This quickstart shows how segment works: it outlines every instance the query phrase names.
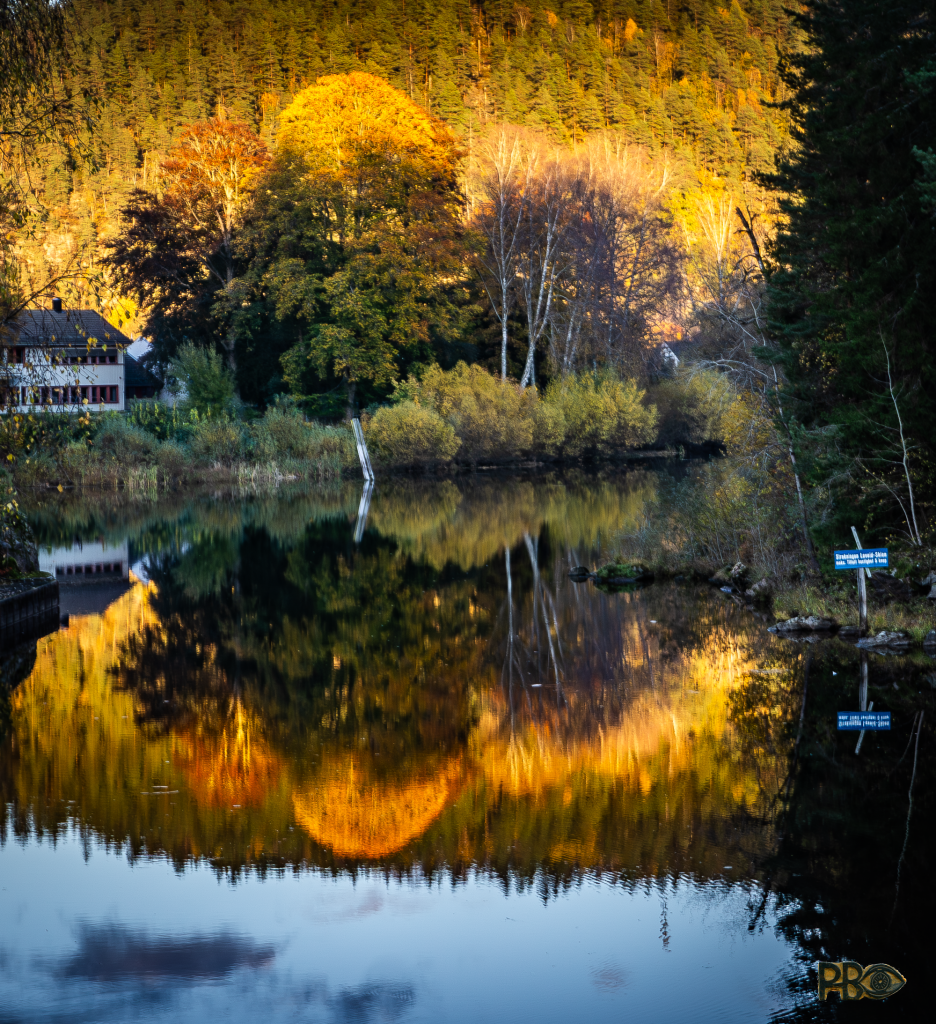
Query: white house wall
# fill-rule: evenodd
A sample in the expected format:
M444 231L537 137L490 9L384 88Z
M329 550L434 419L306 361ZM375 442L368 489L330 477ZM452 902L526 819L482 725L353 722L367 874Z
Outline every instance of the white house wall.
M42 408L73 412L79 410L101 411L112 410L121 411L126 409L125 368L122 352L116 363L96 364L78 364L67 366L51 366L35 359L36 370L26 373L12 372L10 385L17 388L20 400L17 407L19 411L33 411ZM72 401L65 404L49 404L39 401L42 388L57 389L92 388L95 387L117 387L118 400L114 402L96 402L89 400L87 406L81 401ZM36 402L22 402L23 388L32 386L37 390Z

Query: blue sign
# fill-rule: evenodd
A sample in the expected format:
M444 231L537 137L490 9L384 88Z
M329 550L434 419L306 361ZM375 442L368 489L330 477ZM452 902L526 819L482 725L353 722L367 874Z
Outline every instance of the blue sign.
M860 712L843 712L839 711L837 717L837 730L859 731L870 730L891 730L891 712L874 712L870 711Z
M834 551L835 570L854 570L862 568L887 568L889 564L889 553L887 548L872 549L842 550Z

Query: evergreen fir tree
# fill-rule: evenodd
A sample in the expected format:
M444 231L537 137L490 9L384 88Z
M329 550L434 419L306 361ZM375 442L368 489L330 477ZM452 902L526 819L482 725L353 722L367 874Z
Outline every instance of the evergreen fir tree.
M936 450L932 425L936 411L936 374L931 337L936 303L936 253L933 218L923 207L914 150L932 146L936 132L932 77L917 75L933 57L934 3L881 5L870 0L813 1L795 20L808 41L805 50L792 62L784 80L794 96L786 105L793 119L798 149L770 182L778 191L786 223L774 250L771 282L773 326L799 401L799 414L809 426L835 425L847 456L886 478L894 455L896 417L887 379L889 371L906 430L924 450L919 455L931 460ZM860 513L848 506L851 519Z

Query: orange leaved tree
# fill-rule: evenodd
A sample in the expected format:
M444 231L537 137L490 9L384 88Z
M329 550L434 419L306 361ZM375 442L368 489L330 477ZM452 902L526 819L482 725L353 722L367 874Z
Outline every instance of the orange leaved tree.
M193 233L202 234L206 243L206 268L226 288L233 276L232 238L251 185L269 158L265 145L247 125L230 121L220 116L193 124L184 131L161 168L160 181L165 203L172 209L179 221L189 226Z
M236 267L234 241L253 184L270 157L264 144L249 127L220 115L185 128L160 169L160 195L135 189L123 211L124 229L109 245L107 263L123 293L133 296L145 318L144 331L153 339L161 356L168 359L182 340L200 336L204 342L219 338L233 369L235 336L226 314Z

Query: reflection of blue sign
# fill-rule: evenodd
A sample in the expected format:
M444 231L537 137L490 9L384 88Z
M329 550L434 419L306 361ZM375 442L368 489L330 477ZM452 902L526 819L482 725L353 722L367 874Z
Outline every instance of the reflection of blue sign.
M861 568L885 568L889 566L889 555L887 547L878 549L863 549L834 551L835 570L855 570Z
M838 712L837 719L837 730L861 731L866 730L889 730L891 726L891 717L890 712L873 712L869 711L863 712Z

